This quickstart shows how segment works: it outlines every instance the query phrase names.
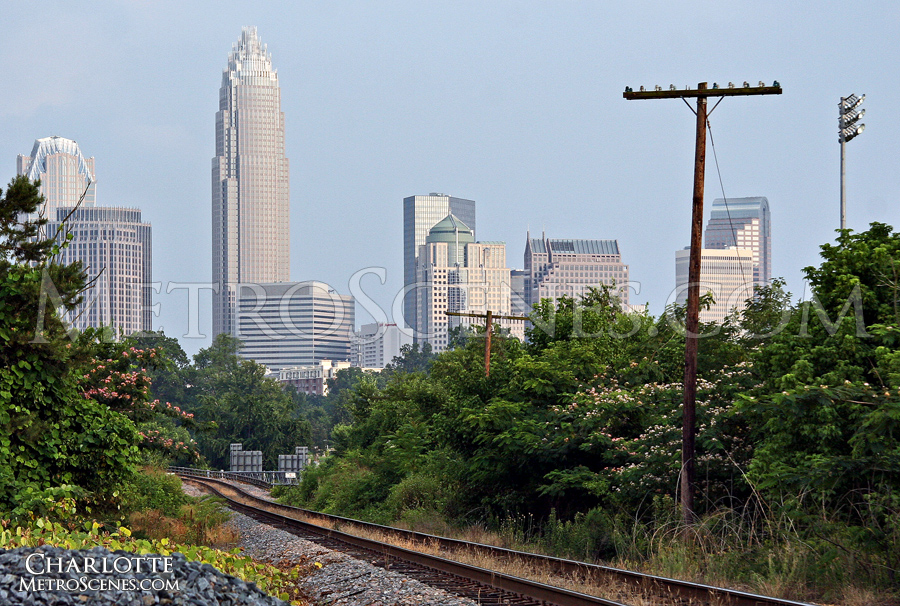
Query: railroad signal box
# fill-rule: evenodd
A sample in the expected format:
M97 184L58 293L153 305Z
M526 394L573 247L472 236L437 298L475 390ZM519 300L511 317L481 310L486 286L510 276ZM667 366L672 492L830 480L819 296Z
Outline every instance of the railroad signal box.
M278 460L278 471L293 472L302 471L309 463L309 458L308 447L296 447L294 455L279 455Z
M241 450L242 444L230 444L230 470L233 472L259 472L263 471L263 462L262 451L245 451Z

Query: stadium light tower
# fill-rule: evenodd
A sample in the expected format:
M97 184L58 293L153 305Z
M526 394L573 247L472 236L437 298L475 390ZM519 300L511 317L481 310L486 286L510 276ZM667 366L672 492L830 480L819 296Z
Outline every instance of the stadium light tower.
M865 128L865 124L857 122L865 115L865 110L859 107L865 99L865 95L859 96L853 94L848 97L842 97L839 106L839 139L841 150L840 184L841 188L840 225L841 229L846 229L846 181L845 158L845 143L851 140L863 132Z

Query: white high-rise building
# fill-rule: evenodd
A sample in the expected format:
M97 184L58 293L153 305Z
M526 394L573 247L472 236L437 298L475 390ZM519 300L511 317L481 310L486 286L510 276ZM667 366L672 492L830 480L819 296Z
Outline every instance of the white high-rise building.
M75 141L57 136L36 139L30 156L17 155L17 175L25 175L32 181L41 180L40 191L46 201L43 210L44 216L50 220L56 220L56 209L60 207L74 207L83 196L81 207L93 207L96 200L96 183L93 157L86 158Z
M411 332L402 329L395 323L371 323L362 325L355 335L353 345L353 365L365 368L383 368L392 362L394 358L399 356L402 345L411 345L413 341Z
M417 257L420 247L424 244L431 228L451 213L462 221L471 230L474 238L476 231L476 210L474 201L455 197L440 193L431 193L426 196L411 196L403 199L404 235L404 283L407 289L404 299L404 314L405 326L414 327L418 325L419 310L415 284L417 277ZM401 319L393 318L397 323L401 323Z
M271 56L258 38L256 28L243 28L239 41L234 44L223 72L216 123L216 156L212 162L212 276L220 291L213 296L213 333L235 333L236 284L287 282L289 278L289 164L285 154L285 120L280 103L280 90L277 73L272 67Z
M81 261L91 287L83 293L83 300L70 315L72 326L77 329L112 327L117 338L120 331L125 335L151 330L152 260L151 225L142 221L140 209L96 206L76 209L65 207L57 208L55 217L47 223L47 233L51 236L61 229L64 234L72 234L72 239L60 250L60 262L66 264Z
M544 236L540 238L531 238L527 235L524 259L524 298L528 312L543 299L549 299L555 305L558 298L566 296L577 300L592 287L608 286L619 299L623 309L629 309L629 267L622 262L617 240L549 239Z
M484 326L484 319L479 318L447 316L446 312L467 312L485 315L488 309L495 315L511 315L510 270L506 263L506 250L504 242L475 242L472 230L450 213L431 229L418 254L418 283L423 286L417 289L418 323L416 327L416 337L419 342L429 342L435 352L445 351L449 344L449 330L458 327ZM503 319L497 319L499 324L517 338L524 339L524 321Z
M753 282L758 285L768 284L772 276L771 216L767 197L748 197L744 198L715 199L712 205L711 214L705 233L705 249L725 249L730 247L751 250L753 255Z
M311 365L321 360L350 361L356 303L351 296L341 295L325 283L309 281L295 283L288 282L270 283L244 283L237 286L237 307L235 313L235 335L243 344L238 355L264 365L272 370Z
M745 300L753 296L753 280L754 258L753 251L749 249L727 248L729 249L701 249L700 295L711 292L715 302L709 309L700 309L700 322L723 322L726 316L734 311L741 312L745 307ZM676 302L680 305L684 305L687 299L690 249L686 248L676 252Z

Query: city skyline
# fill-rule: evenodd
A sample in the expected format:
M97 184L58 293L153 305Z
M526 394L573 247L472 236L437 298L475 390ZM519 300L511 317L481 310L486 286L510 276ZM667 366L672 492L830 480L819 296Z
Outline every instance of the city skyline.
M505 243L496 241L476 241L473 230L451 212L446 217L431 227L424 243L419 247L416 276L417 319L413 336L416 343L431 343L433 352L441 352L451 347L451 330L461 328L468 331L480 323L476 318L461 316L449 316L447 312L485 314L489 310L499 315L509 315L511 311L511 282ZM510 330L511 335L524 340L524 322L498 318L497 323Z
M138 6L101 3L89 15L65 6L9 7L12 30L6 53L11 94L0 110L7 159L24 152L22 144L51 132L73 138L102 160L102 198L140 208L155 229L154 274L162 283L154 325L180 338L190 354L211 342L210 292L201 289L199 328L190 331L189 289L168 285L212 282L209 226L210 168L222 57L242 25L256 25L276 58L289 133L285 154L292 159L291 280L320 279L346 294L351 276L368 267L383 268L385 277L363 275L361 286L392 319L392 301L403 285L401 199L411 194L441 191L479 201L479 227L490 226L490 237L509 243L511 259L519 258L522 233L542 231L574 239L615 238L627 254L631 278L643 287L630 298L659 314L672 291L671 253L688 243L693 145L693 116L681 103L633 104L620 99L625 86L780 80L785 93L777 98L723 102L710 117L713 139L707 158L707 221L712 198L763 195L778 209L773 229L773 276L784 276L795 298L810 295L802 280L802 267L819 264L818 247L834 240L839 198L836 102L851 93L867 93L867 130L847 151L848 226L860 232L872 221L900 224L896 203L900 184L889 163L900 134L897 83L883 76L886 59L898 50L898 7L884 2L869 3L856 14L858 27L848 29L838 8L819 6L809 19L811 4L771 5L759 11L736 7L657 3L611 9L588 5L509 3L426 6L403 2L379 8L343 4L271 8L224 6L214 11L166 2ZM837 40L862 48L882 40L887 48L860 62L840 50ZM15 49L27 48L37 39L47 40L50 52L22 62ZM694 39L676 33L692 12L705 36Z
M610 288L610 293L618 298L624 309L629 309L630 301L629 266L623 262L617 239L551 239L542 234L540 238L532 238L529 232L526 239L524 258L524 275L523 292L526 309L535 306L541 299L549 299L555 305L558 298L564 296L576 299L589 292L590 288L604 285Z

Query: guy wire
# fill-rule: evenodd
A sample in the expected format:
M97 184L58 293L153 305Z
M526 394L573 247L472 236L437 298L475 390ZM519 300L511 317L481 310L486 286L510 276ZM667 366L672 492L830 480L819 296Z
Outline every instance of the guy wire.
M730 211L725 193L722 177L717 157L716 149L710 123L707 118L707 129L709 133L710 141L714 156L716 167L727 215L735 249L738 250L738 244L736 236L736 231L731 218ZM740 257L738 257L738 263L741 273L743 284L746 285L747 281L743 266Z

